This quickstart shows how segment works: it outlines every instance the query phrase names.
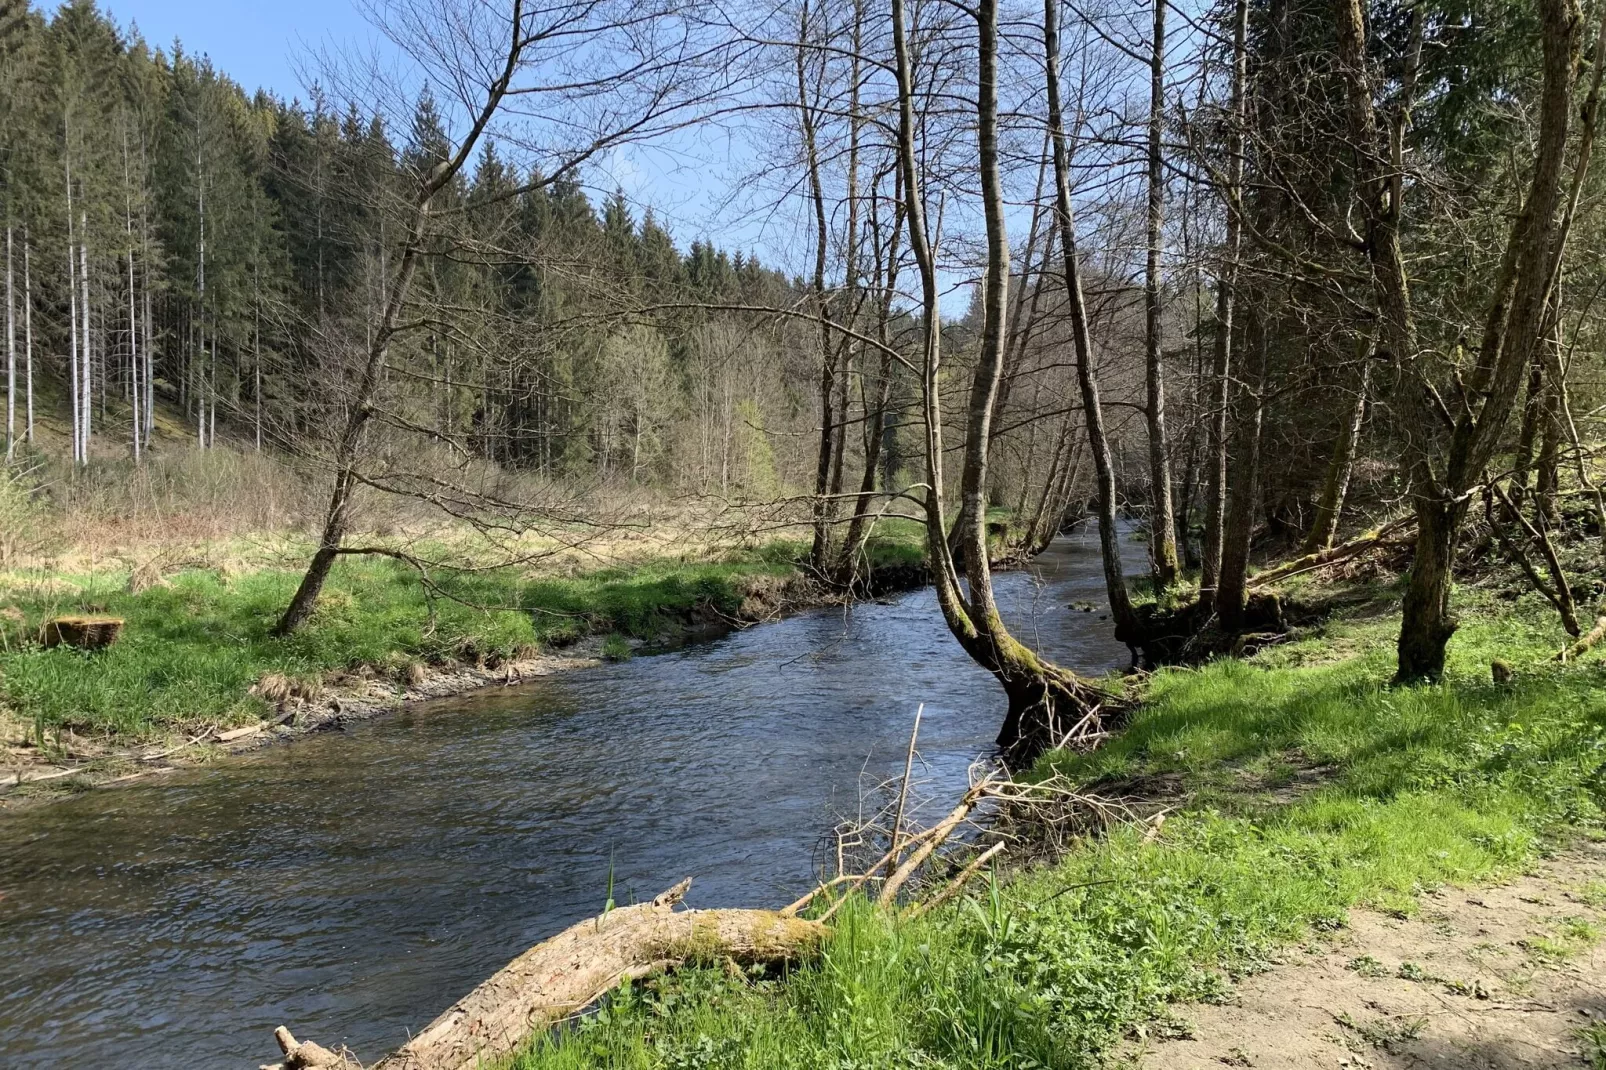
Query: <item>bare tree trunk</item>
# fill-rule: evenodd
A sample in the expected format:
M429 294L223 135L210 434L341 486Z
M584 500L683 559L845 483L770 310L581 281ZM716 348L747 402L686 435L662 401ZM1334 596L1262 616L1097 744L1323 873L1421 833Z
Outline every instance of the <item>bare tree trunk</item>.
M81 406L80 408L78 315L76 250L72 206L72 185L69 159L64 162L66 199L67 263L68 268L67 277L69 333L69 382L72 423L72 454L74 462L81 465L84 460Z
M255 407L255 428L257 432L257 453L262 453L262 277L256 267L252 267L252 287L255 299L252 305L251 332L251 399Z
M1229 632L1241 631L1246 606L1248 570L1256 504L1258 500L1259 467L1269 340L1258 310L1251 308L1243 339L1257 351L1254 379L1243 388L1243 409L1236 423L1236 442L1232 452L1231 479L1227 497L1227 508L1222 535L1222 552L1215 608L1223 630Z
M1151 91L1148 138L1147 247L1145 278L1145 345L1147 392L1146 420L1147 424L1151 491L1150 548L1155 584L1162 589L1176 582L1179 569L1166 422L1162 342L1161 249L1165 189L1162 152L1164 110L1165 16L1167 0L1154 0L1151 69Z
M155 367L153 347L154 336L151 297L149 260L147 258L145 271L146 283L143 293L143 324L145 372L144 380L146 395L144 412L146 421L145 435L148 446L154 435L155 427L154 404L154 371Z
M141 459L141 443L143 418L141 400L140 360L137 337L137 328L134 254L131 243L128 256L129 281L128 302L128 317L131 399L132 438L134 460L137 465Z
M1519 507L1523 504L1532 480L1532 468L1534 461L1534 446L1544 405L1545 382L1543 361L1534 360L1527 384L1511 478L1510 495L1514 503Z
M1554 528L1559 524L1560 518L1557 502L1557 493L1559 481L1560 431L1559 393L1552 384L1546 389L1542 406L1540 445L1536 466L1534 496L1534 514L1541 528Z
M1363 338L1358 343L1358 354L1361 359L1360 374L1350 418L1340 426L1324 484L1310 531L1301 549L1306 555L1331 548L1336 537L1351 476L1367 405L1370 365L1370 338Z
M810 28L810 9L808 0L804 0L801 9L796 61L799 117L815 223L815 251L812 286L820 338L821 372L819 383L819 403L821 423L819 431L813 513L813 538L810 560L816 573L823 573L827 565L834 508L829 495L835 438L834 411L836 388L836 355L830 326L829 305L826 294L825 276L829 231L819 164L815 110L809 96L806 59Z
M501 71L486 89L484 103L454 154L436 163L420 183L401 255L388 291L380 318L369 336L364 360L355 380L346 419L336 443L334 458L334 480L319 543L302 580L273 632L280 637L295 632L310 616L350 527L363 441L390 348L418 266L435 196L461 171L507 92L526 46L523 0L514 0L509 13L510 39Z
M869 219L876 284L879 294L876 301L877 339L881 345L876 384L876 400L872 406L866 398L866 429L864 445L864 466L858 494L837 567L838 581L844 584L851 583L869 531L868 519L885 439L884 429L891 395L892 368L889 326L898 273L898 238L904 218L900 176L895 179L895 211L884 254L880 237L878 197L872 184Z
M845 325L849 331L856 331L860 307L860 225L859 168L861 125L859 107L863 12L863 0L856 0L853 10L852 55L850 60L849 147L846 181L847 214L844 285ZM850 397L854 376L855 340L845 331L840 341L842 371L830 487L833 504L842 494Z
M1078 245L1070 192L1070 165L1060 101L1056 0L1045 0L1046 89L1055 178L1055 205L1084 419L1094 466L1099 508L1101 554L1106 587L1117 638L1135 648L1140 644L1140 630L1123 575L1118 532L1114 472L1099 393L1080 272Z
M1216 331L1207 415L1205 526L1201 551L1200 605L1213 608L1221 575L1228 458L1228 411L1234 343L1234 319L1238 266L1241 249L1243 163L1243 131L1246 114L1248 0L1236 0L1234 10L1233 69L1227 140L1228 163L1225 196L1227 211L1223 263L1217 284Z
M7 359L6 436L6 460L10 460L14 456L16 440L16 346L13 253L13 227L8 223L6 230L6 327Z
M31 446L34 442L34 386L31 269L31 255L28 231L25 225L23 240L24 311L26 403L26 440Z
M90 307L87 249L87 213L80 213L80 269L82 332L82 367L80 382L82 392L80 405L84 463L88 463L92 431L92 411L93 397Z

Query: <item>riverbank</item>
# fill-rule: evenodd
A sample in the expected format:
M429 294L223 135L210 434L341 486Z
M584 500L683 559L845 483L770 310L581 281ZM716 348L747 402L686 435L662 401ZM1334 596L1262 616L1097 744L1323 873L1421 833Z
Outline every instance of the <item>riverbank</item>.
M275 638L269 630L299 579L299 572L278 562L297 558L296 547L224 546L166 569L148 563L76 570L19 569L0 574L0 809L151 775L394 711L408 703L521 681L698 640L843 599L841 592L812 580L801 566L806 543L776 538L752 547L662 543L587 567L572 553L536 565L434 573L427 587L408 564L377 556L339 561L312 620L292 638ZM883 526L867 547L871 594L924 584L923 547L917 527L895 522ZM125 621L120 638L106 650L88 652L39 642L43 622L64 613L104 614Z
M1561 634L1546 606L1514 587L1463 588L1457 598L1464 617L1443 685L1408 689L1389 687L1398 596L1391 583L1324 591L1336 613L1325 624L1249 657L1156 673L1126 731L1095 754L1051 754L1037 767L1166 819L1123 827L1048 864L1011 872L958 903L910 920L853 901L833 918L834 934L815 963L784 976L735 972L718 963L627 986L599 1012L561 1035L538 1037L511 1065L519 1070L688 1067L1088 1067L1112 1060L1166 1067L1166 1039L1192 1035L1189 1005L1232 1002L1245 980L1307 949L1324 954L1351 938L1351 911L1437 923L1432 892L1508 881L1569 842L1600 840L1606 795L1606 677L1596 660L1565 668L1552 662ZM1512 920L1489 954L1507 961L1482 971L1463 960L1455 976L1404 965L1422 954L1402 947L1389 967L1454 1016L1461 1005L1519 1010L1559 972L1602 969L1588 957L1606 927L1606 879L1596 850L1550 877L1556 909ZM1333 1065L1391 1065L1449 1042L1431 1021L1335 1019L1324 1043ZM1602 1058L1601 1037L1581 1030L1550 1039L1577 1058ZM1490 678L1495 658L1515 670L1508 680ZM1231 1065L1258 1065L1246 1041Z

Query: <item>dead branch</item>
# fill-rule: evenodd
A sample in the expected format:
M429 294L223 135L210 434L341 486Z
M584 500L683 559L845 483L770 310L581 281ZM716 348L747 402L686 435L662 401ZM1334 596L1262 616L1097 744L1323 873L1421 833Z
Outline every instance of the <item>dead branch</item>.
M923 713L923 702L917 708L906 757L906 762L891 834L891 849L889 853L889 877L899 855L900 836L912 771L921 718Z
M1250 588L1260 587L1357 556L1390 540L1396 533L1404 535L1415 522L1415 516L1407 516L1393 520L1350 541L1332 548L1307 554L1256 574L1247 581Z
M991 775L966 792L957 806L927 834L923 842L894 871L883 886L877 901L879 906L892 905L899 890L920 867L964 821L975 807L988 796L990 788L999 783Z
M978 873L987 862L1005 849L1006 845L1003 841L998 841L981 853L933 897L915 904L908 912L909 918L916 918L947 901L960 891L964 885Z
M1575 660L1594 647L1602 638L1606 638L1606 616L1599 616L1590 631L1576 642L1558 653L1555 660L1565 663Z

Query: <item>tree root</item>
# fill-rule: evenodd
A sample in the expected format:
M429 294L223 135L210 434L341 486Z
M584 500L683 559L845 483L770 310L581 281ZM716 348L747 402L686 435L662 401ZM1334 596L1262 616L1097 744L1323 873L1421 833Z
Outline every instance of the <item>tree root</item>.
M1090 686L1073 674L1043 663L1038 671L1021 674L1020 678L1005 681L1010 707L996 741L1011 768L1024 768L1045 751L1066 747L1090 748L1108 735L1108 718L1117 708L1117 696Z

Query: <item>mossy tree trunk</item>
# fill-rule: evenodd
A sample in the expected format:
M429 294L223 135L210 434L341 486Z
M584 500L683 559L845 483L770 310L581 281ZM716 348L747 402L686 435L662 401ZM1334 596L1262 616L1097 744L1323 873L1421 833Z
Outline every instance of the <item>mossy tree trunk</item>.
M1537 131L1531 180L1511 225L1499 268L1491 288L1479 350L1447 401L1434 385L1431 364L1419 351L1399 228L1405 179L1404 140L1422 40L1421 15L1413 16L1412 40L1397 98L1402 101L1385 137L1378 120L1366 36L1366 18L1360 0L1335 0L1337 60L1346 95L1350 133L1357 161L1357 191L1364 218L1364 237L1385 347L1414 388L1405 392L1419 435L1412 443L1409 467L1418 530L1415 553L1404 599L1395 680L1402 683L1439 679L1444 669L1448 643L1456 628L1450 597L1456 546L1470 497L1494 454L1524 379L1539 351L1567 233L1590 158L1601 83L1602 35L1597 42L1594 85L1580 110L1582 134L1564 214L1563 181L1582 38L1582 12L1575 0L1539 0L1537 7L1542 80L1537 109Z
M910 247L920 275L922 302L922 401L925 437L925 501L926 539L939 605L948 628L969 655L998 679L1010 703L997 742L1014 760L1023 761L1045 747L1060 743L1068 730L1097 712L1096 694L1070 672L1046 662L1012 636L1002 620L992 589L987 543L986 499L993 416L1004 360L1010 263L999 161L997 101L998 0L982 0L973 11L977 27L977 115L978 157L987 239L981 342L968 393L960 506L954 541L964 563L963 589L946 527L943 427L940 392L941 329L937 269L928 234L916 147L914 60L904 0L892 0L892 14L898 101L898 153Z

